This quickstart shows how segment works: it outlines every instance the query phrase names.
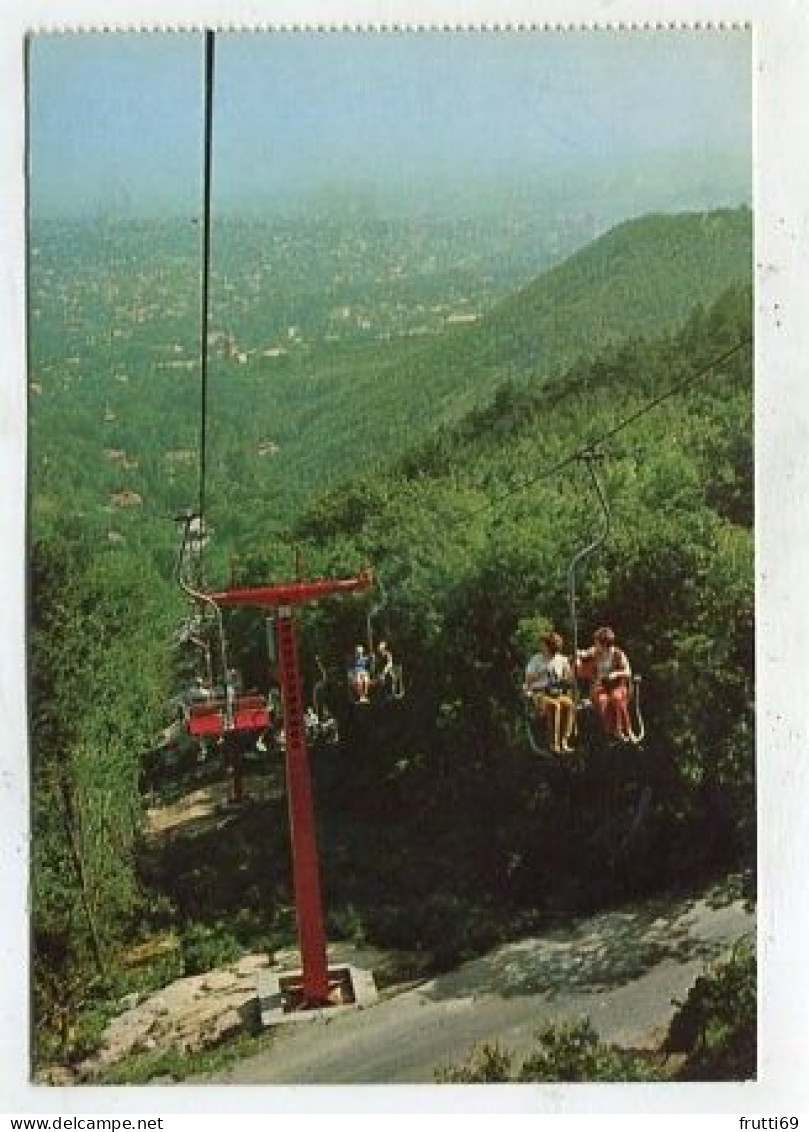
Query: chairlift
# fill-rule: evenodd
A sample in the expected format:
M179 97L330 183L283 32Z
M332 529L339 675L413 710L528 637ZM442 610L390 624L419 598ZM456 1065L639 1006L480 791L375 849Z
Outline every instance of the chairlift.
M569 694L573 702L574 720L571 740L579 745L584 741L587 747L610 740L600 721L595 727L595 709L589 693L596 674L591 661L580 658L577 574L583 563L605 543L611 533L612 517L606 495L596 470L596 463L604 458L604 452L588 449L580 454L579 458L586 465L600 510L601 526L593 539L573 554L567 569L569 611L572 634L571 670L573 679L569 687L560 690L562 694ZM538 718L533 698L527 694L523 696L524 728L529 745L535 754L551 759L568 768L572 765L571 757L551 749L544 720ZM641 677L634 673L627 680L630 725L627 741L640 746L645 736L645 725L641 711L640 698Z
M206 675L199 683L199 693L187 704L186 721L188 732L194 738L221 739L235 733L260 735L273 725L274 717L267 698L254 691L242 692L238 672L229 664L228 646L220 604L199 586L199 556L208 539L208 534L198 515L186 514L179 517L183 524L183 536L176 567L176 578L181 588L200 610L202 626L206 620L213 627L214 649L201 632L189 636L189 641L202 649L206 662Z
M339 730L337 721L325 702L325 691L328 685L328 675L320 657L316 655L315 659L319 672L319 678L313 686L312 695L312 706L306 714L307 737L314 743L323 743L329 745L336 745L339 741Z
M405 684L402 664L394 661L392 652L385 637L375 634L375 621L388 604L387 594L378 575L375 579L379 597L369 610L366 617L366 643L356 645L354 659L347 667L347 682L352 703L359 705L376 704L388 704L405 699Z
M572 638L572 663L574 671L573 696L576 707L577 724L582 713L595 711L590 695L583 696L581 685L586 681L590 686L595 678L595 670L579 657L579 626L576 583L578 570L582 563L604 544L611 533L612 517L607 498L596 469L597 462L605 458L603 451L589 449L581 453L579 457L586 465L602 516L602 524L594 539L574 554L568 566L568 593ZM640 745L645 735L645 726L640 705L640 691L641 677L634 673L624 679L628 696L627 707L629 718L627 741Z

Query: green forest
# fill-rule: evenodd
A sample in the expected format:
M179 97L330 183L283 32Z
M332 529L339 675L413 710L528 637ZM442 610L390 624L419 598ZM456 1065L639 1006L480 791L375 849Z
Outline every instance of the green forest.
M288 353L240 361L212 336L208 497L213 538L205 559L211 588L294 577L344 577L370 565L379 583L369 595L331 599L298 614L307 698L318 685L339 726L340 743L315 745L311 754L328 936L418 953L435 972L578 914L734 872L754 895L755 859L752 284L751 213L741 210L645 217L622 224L471 319L424 336L329 343L322 337ZM29 699L31 735L34 1066L77 1062L92 1049L121 996L256 950L295 944L288 819L283 794L232 810L225 828L155 846L144 837L145 806L227 772L221 759L159 744L170 703L188 685L194 660L180 640L192 610L172 579L179 534L171 515L197 504L199 374L195 368L158 368L177 339L177 358L193 357L195 310L190 300L168 330L166 307L116 335L104 274L113 263L118 293L128 285L125 266L99 241L73 294L57 265L74 244L49 234L33 273L30 396ZM580 574L577 625L583 645L600 625L612 625L642 682L645 743L617 749L585 735L566 764L536 754L527 738L521 689L525 662L550 627L571 641L567 572L571 558L600 531L601 512L580 454L594 446L611 514L611 536ZM406 696L358 711L346 694L345 667L370 617L403 668ZM267 693L274 681L261 617L243 611L225 616L232 654L246 684ZM253 774L282 776L282 754L252 747L242 753ZM185 245L167 255L161 286L185 277ZM503 1058L494 1069L455 1070L454 1080L510 1079ZM132 965L131 949L167 940L147 964ZM213 290L214 326L227 324L224 292ZM750 1069L735 1053L724 1065L730 1076Z

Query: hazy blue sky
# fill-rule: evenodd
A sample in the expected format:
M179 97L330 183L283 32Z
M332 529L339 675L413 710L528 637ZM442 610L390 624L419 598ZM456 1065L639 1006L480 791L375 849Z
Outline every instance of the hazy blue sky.
M421 202L459 195L554 185L563 196L567 185L588 183L595 196L626 176L665 198L669 176L696 192L736 193L735 205L750 195L751 65L749 32L673 32L393 33L238 33L217 35L214 143L214 199L218 211L289 204L336 192ZM31 204L34 215L63 213L198 211L200 194L203 36L188 33L35 36L30 53Z

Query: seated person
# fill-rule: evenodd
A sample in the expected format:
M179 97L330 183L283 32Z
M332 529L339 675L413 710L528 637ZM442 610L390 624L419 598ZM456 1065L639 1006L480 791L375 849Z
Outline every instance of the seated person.
M355 695L359 703L369 703L370 679L370 658L363 645L359 644L355 649L353 665L348 675Z
M188 693L188 698L190 703L209 702L213 696L213 690L203 676L197 676Z
M197 676L191 685L172 701L172 707L176 709L178 715L183 721L185 726L192 715L203 710L203 705L211 704L215 697L214 688L201 676Z
M594 633L593 645L588 649L578 651L577 662L589 663L592 667L592 680L590 696L593 705L599 713L605 730L610 737L626 741L631 738L631 724L628 707L631 669L626 653L616 645L616 635L610 627L602 627Z
M235 668L229 668L226 675L225 696L228 711L232 713L236 708L238 698L243 690L243 682L240 672Z
M337 721L331 714L328 708L324 708L319 718L319 729L320 735L327 743L336 743L339 738L338 726Z
M524 690L531 699L538 718L545 721L550 749L555 753L571 752L570 742L575 722L575 708L569 692L572 682L572 674L569 662L562 652L564 641L557 632L549 632L542 637L540 651L529 659L525 669Z

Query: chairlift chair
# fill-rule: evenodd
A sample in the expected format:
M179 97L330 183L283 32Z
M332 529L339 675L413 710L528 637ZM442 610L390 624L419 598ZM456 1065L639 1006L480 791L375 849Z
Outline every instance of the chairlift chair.
M375 581L380 598L370 608L366 617L366 644L369 667L369 693L367 698L361 698L357 692L356 668L349 664L347 671L347 680L351 699L354 704L363 704L367 703L384 704L403 700L405 696L404 670L402 664L394 661L382 672L378 672L377 646L384 642L384 638L375 633L374 623L388 604L387 594L380 579L377 574Z
M186 723L189 734L195 738L220 739L234 733L254 733L258 736L273 725L274 717L267 698L254 691L243 693L238 690L234 670L230 667L222 609L212 595L202 590L191 574L199 574L199 555L207 540L207 532L198 515L186 514L179 517L183 524L183 535L176 568L176 578L181 588L213 625L218 666L221 670L221 692L188 705ZM199 635L195 635L191 642L203 648L206 661L207 688L214 690L213 648Z

